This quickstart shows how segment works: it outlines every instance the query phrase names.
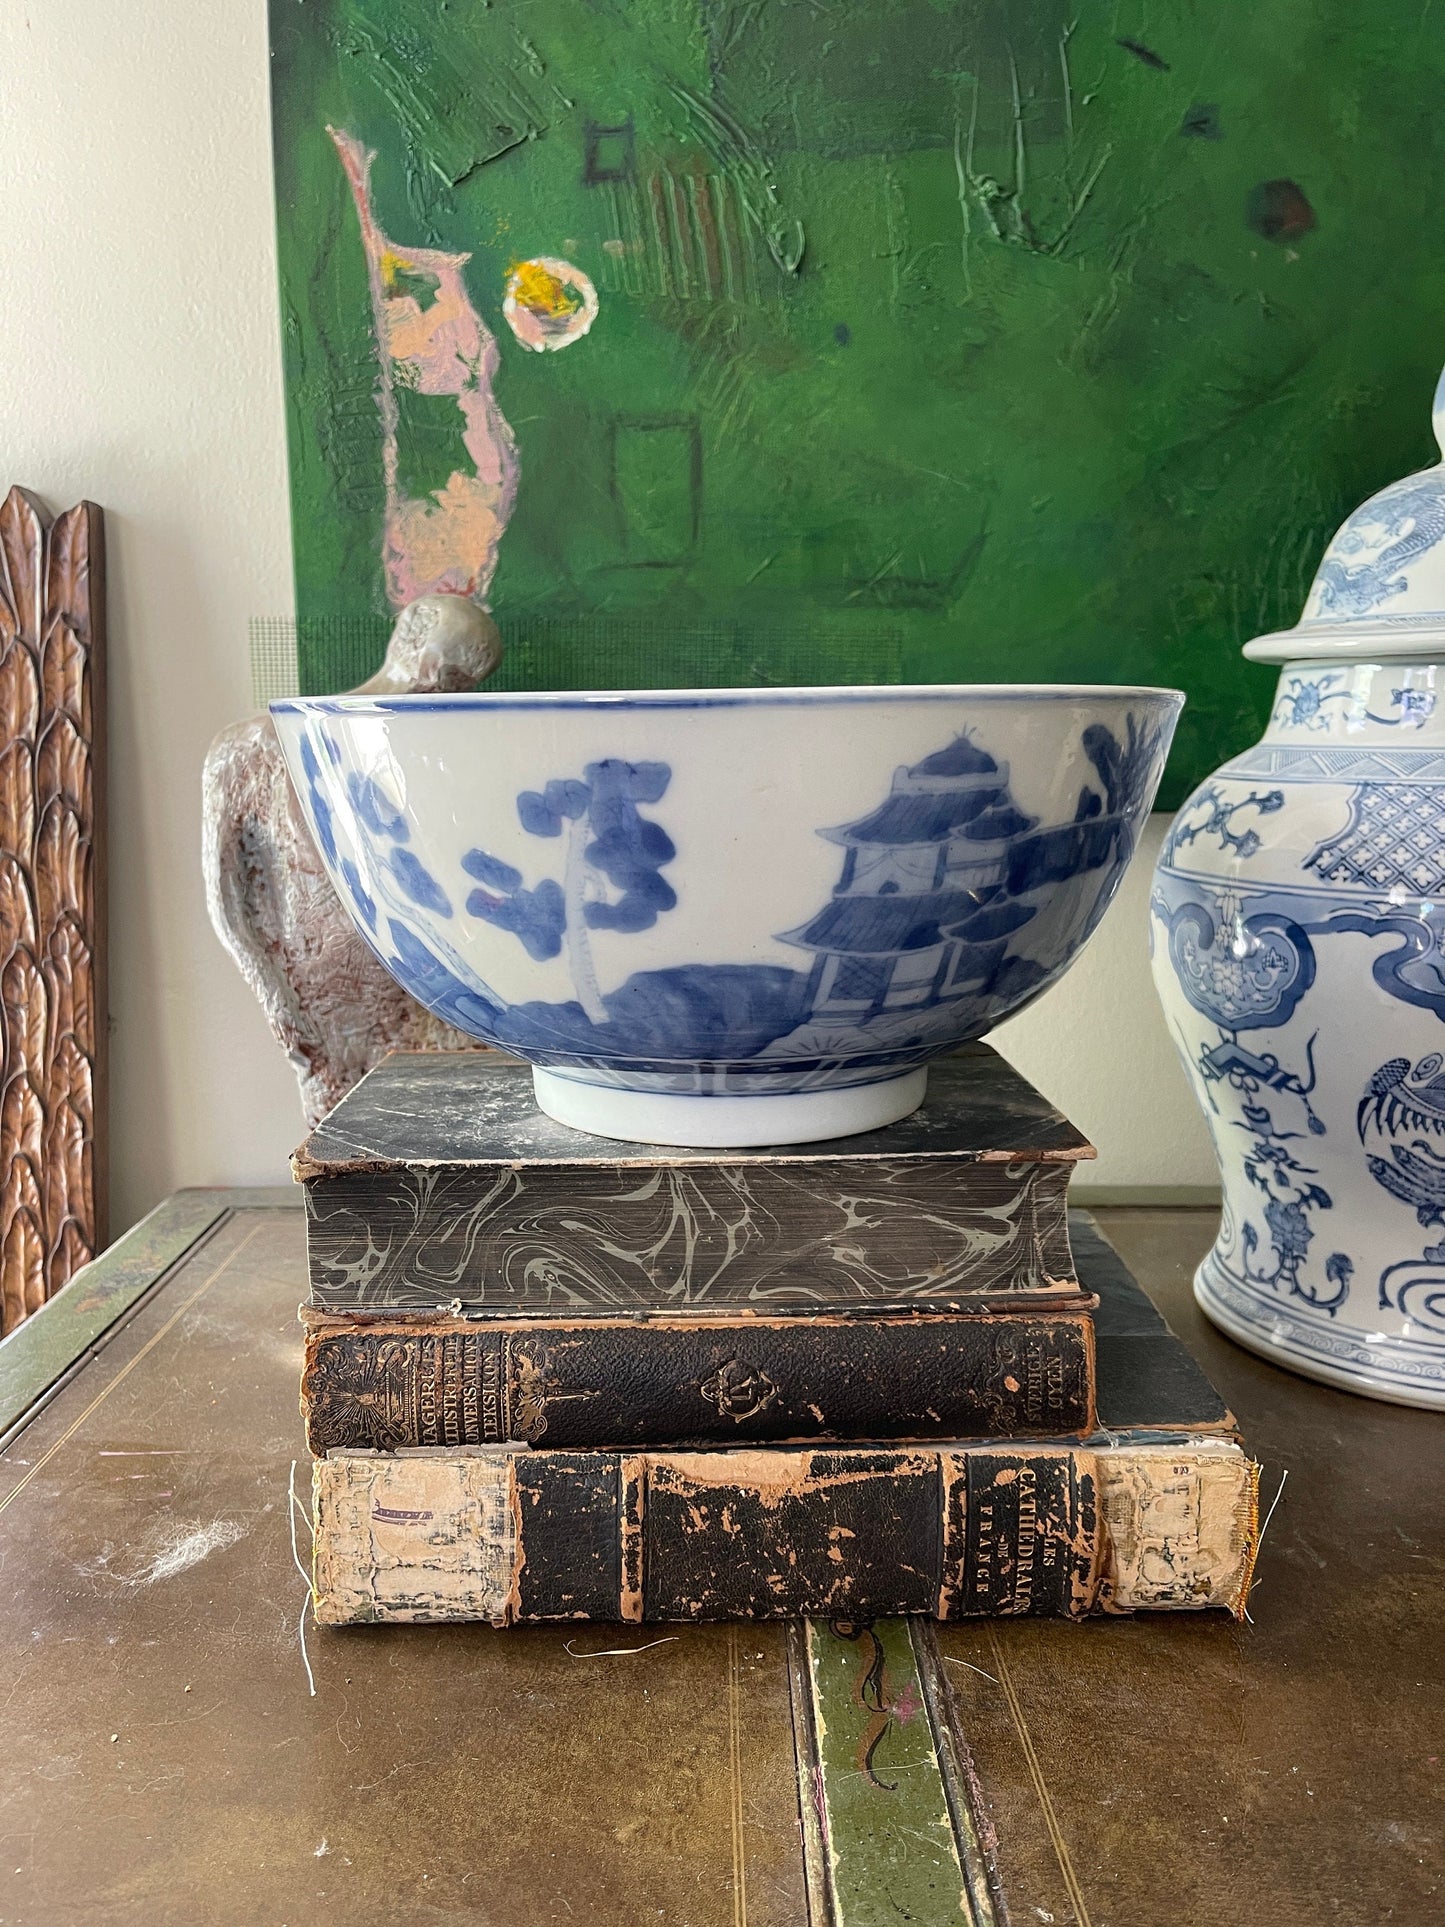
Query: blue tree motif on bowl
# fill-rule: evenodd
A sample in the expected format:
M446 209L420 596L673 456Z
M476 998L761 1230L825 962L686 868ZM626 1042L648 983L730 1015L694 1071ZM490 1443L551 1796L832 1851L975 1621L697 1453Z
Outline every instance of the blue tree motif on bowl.
M551 780L542 792L524 791L516 798L519 821L530 834L550 839L567 836L563 884L550 878L527 890L519 870L475 848L462 858L462 866L481 886L467 897L467 911L517 935L530 955L541 962L559 954L565 942L578 1001L593 1025L609 1022L588 940L588 930L606 929L634 933L649 929L678 899L660 872L677 855L674 843L658 823L641 816L637 806L660 801L672 774L664 762L631 763L615 758L587 764L582 780Z

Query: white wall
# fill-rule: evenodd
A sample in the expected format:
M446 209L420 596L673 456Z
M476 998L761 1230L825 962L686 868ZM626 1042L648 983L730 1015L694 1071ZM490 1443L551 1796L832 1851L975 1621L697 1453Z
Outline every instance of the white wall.
M1078 1190L1218 1190L1218 1177L1209 1140L1153 990L1148 954L1147 913L1151 874L1169 818L1152 817L1117 898L1092 941L1068 975L1037 1004L993 1033L991 1040L1089 1136L1099 1151L1098 1161L1079 1172Z
M290 1073L206 920L198 860L198 769L211 736L250 708L247 618L290 613L291 595L270 173L265 9L260 0L127 0L11 0L0 11L0 203L6 214L5 270L0 293L0 483L23 482L59 508L87 495L106 509L110 561L113 1229L119 1230L176 1185L282 1181L301 1120ZM1000 1033L1005 1048L1102 1146L1093 1177L1104 1184L1211 1184L1214 1166L1149 988L1142 935L1150 843L1091 951L1060 991Z
M260 0L134 0L118 8L92 0L13 0L0 8L0 202L5 211L6 269L0 286L0 483L23 482L59 508L88 495L106 510L110 581L111 709L112 1226L117 1231L177 1184L285 1179L284 1156L299 1133L299 1108L268 1031L206 921L198 863L199 767L212 734L250 708L247 617L291 609L269 153L265 9Z

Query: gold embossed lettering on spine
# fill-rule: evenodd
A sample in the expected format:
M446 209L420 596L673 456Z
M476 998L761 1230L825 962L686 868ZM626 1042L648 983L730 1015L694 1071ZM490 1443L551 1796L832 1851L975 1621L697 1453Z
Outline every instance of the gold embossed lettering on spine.
M0 1096L0 1305L6 1333L47 1299L102 1247L105 1237L104 1101L106 1008L104 958L104 590L102 523L99 508L84 501L53 520L26 490L12 488L0 509L0 993L3 1008L3 1092Z

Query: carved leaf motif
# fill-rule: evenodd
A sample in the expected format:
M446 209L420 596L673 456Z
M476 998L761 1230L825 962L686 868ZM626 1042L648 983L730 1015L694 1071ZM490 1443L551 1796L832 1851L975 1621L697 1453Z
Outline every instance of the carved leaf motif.
M47 955L41 967L50 995L52 1018L52 1046L58 1053L66 1036L73 1038L82 1053L89 1055L95 1048L92 1001L90 994L93 982L91 949L68 914L51 933Z
M90 718L86 651L67 621L61 618L54 622L46 636L42 650L40 682L45 714L51 718L64 712L77 724L82 736L88 738Z
M14 856L0 851L0 957L6 957L19 945L34 946L37 940L37 929L32 891L26 873Z
M96 1255L77 1220L69 1216L62 1226L59 1236L53 1244L49 1260L49 1283L51 1295Z
M35 824L34 775L31 747L25 738L17 737L8 741L0 757L0 847L19 857L28 859L33 845Z
M42 1169L44 1177L44 1222L51 1229L52 1242L57 1239L70 1213L78 1210L90 1217L92 1168L84 1120L66 1095L54 1106L46 1136Z
M0 1106L0 1132L13 1162L30 1158L37 1166L42 1155L45 1119L38 1095L23 1071L18 1070L9 1077ZM36 1206L39 1214L39 1194L37 1189Z
M62 798L79 817L85 813L89 795L89 750L69 715L62 713L51 717L45 727L36 761L36 793L42 807L53 798Z
M17 639L11 643L0 660L0 726L6 741L23 740L32 746L37 738L40 719L40 682L34 658L25 643Z
M82 502L61 513L51 525L48 546L46 607L50 618L60 618L82 636L89 638L91 617L90 508Z
M68 1102L83 1119L93 1114L92 1070L90 1062L73 1037L66 1035L56 1045L50 1069L49 1092L53 1103Z
M19 634L34 648L38 647L42 626L44 526L36 504L21 488L13 487L0 506L0 593L8 603Z
M86 858L87 850L75 812L61 798L52 798L44 807L36 843L35 866L36 910L41 930L51 930L66 910L77 906L84 916L90 914Z
M0 1293L4 1293L0 1322L6 1335L17 1327L28 1313L44 1300L44 1279L45 1273L43 1244L37 1229L28 1215L21 1213L10 1218L0 1252Z
M3 1325L7 1332L45 1300L46 1247L41 1220L41 1204L30 1157L21 1156L12 1160L0 1200L0 1213L6 1230L0 1245L0 1298L3 1302Z
M15 951L0 974L0 1001L3 1005L7 1048L7 1069L12 1076L22 1068L37 1082L43 1080L49 1027L49 995L46 983L28 950L22 947Z

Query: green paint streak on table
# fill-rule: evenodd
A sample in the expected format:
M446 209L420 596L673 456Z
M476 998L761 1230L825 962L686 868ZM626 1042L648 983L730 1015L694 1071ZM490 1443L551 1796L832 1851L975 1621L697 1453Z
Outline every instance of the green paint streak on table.
M822 1804L826 1820L824 1853L835 1927L894 1927L901 1921L920 1923L973 1922L946 1792L907 1622L892 1619L867 1626L809 1621L807 1643Z

